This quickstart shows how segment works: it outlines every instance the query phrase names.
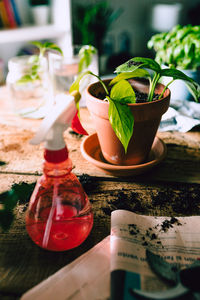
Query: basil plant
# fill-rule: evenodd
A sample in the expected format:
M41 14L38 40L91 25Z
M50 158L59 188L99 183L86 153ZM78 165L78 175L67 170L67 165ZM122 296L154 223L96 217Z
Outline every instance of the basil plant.
M155 59L159 64L163 64L167 66L177 68L183 70L189 69L196 70L200 68L200 26L185 25L187 26L177 25L170 30L171 31L159 33L152 36L147 45L149 49L154 49L156 55Z
M179 70L171 68L162 69L160 65L154 59L140 57L136 57L129 60L123 64L117 67L115 71L116 75L109 84L110 89L105 85L101 78L89 71L84 72L80 74L72 85L69 91L79 90L82 78L89 74L98 78L102 85L105 91L105 99L101 101L109 101L109 120L115 133L121 142L126 152L127 152L128 145L134 130L134 118L128 105L126 104L132 104L136 103L136 95L131 85L128 80L135 77L141 77L149 79L149 90L147 102L153 101L156 85L163 76L172 77L172 79L164 88L158 99L162 98L165 91L172 82L177 79L181 79L186 83L188 88L197 102L200 98L200 86L192 79Z

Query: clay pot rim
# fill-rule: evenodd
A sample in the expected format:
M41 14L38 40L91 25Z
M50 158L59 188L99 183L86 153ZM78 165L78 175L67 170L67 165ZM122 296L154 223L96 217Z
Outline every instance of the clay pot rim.
M152 104L161 102L169 98L171 94L171 92L169 88L167 88L165 92L166 95L162 98L161 99L148 102L140 103L127 103L128 106L138 106L136 107L147 105L152 105ZM92 100L100 103L104 103L105 105L109 105L109 102L107 101L103 101L103 100L96 97L92 95L90 91L89 91L92 86L96 84L102 84L98 81L95 82L91 84L87 87L86 91L90 96ZM110 82L113 78L102 80L105 84L105 82ZM164 89L164 85L162 83L158 83L158 86L163 86Z

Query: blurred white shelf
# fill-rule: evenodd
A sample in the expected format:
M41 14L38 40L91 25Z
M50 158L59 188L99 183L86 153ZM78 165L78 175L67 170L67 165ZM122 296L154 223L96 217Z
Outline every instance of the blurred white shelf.
M30 41L46 39L52 39L57 38L55 39L61 38L68 33L67 31L63 30L62 30L53 24L48 24L50 25L40 26L30 26L22 27L14 29L6 29L0 30L0 44L11 43L19 42L24 41Z

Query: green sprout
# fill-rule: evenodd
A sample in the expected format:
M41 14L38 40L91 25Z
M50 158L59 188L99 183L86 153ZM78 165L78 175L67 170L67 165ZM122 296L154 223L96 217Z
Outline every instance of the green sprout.
M53 50L57 51L63 55L62 51L56 44L49 42L42 43L37 41L31 43L39 49L39 54L30 56L28 63L30 65L30 69L28 73L22 76L17 82L19 84L25 84L29 82L33 82L37 80L41 80L40 73L40 72L42 68L42 61L47 50Z

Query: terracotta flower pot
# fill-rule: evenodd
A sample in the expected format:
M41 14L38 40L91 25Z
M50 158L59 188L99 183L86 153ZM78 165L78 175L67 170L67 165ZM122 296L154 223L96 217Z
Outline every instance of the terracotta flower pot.
M108 116L109 103L98 98L98 95L104 93L103 88L99 81L92 84L87 88L86 95L86 103L94 122L103 156L109 162L116 165L134 165L143 163L146 159L151 149L162 115L168 110L170 99L170 89L166 90L162 99L151 102L132 104L128 104L134 117L134 125L133 134L128 146L126 155L122 145L111 126ZM144 92L148 92L148 81L131 79L130 82L133 87L139 91ZM160 94L164 87L162 84L158 84L155 91L156 93ZM105 80L104 82L107 86L110 80Z

